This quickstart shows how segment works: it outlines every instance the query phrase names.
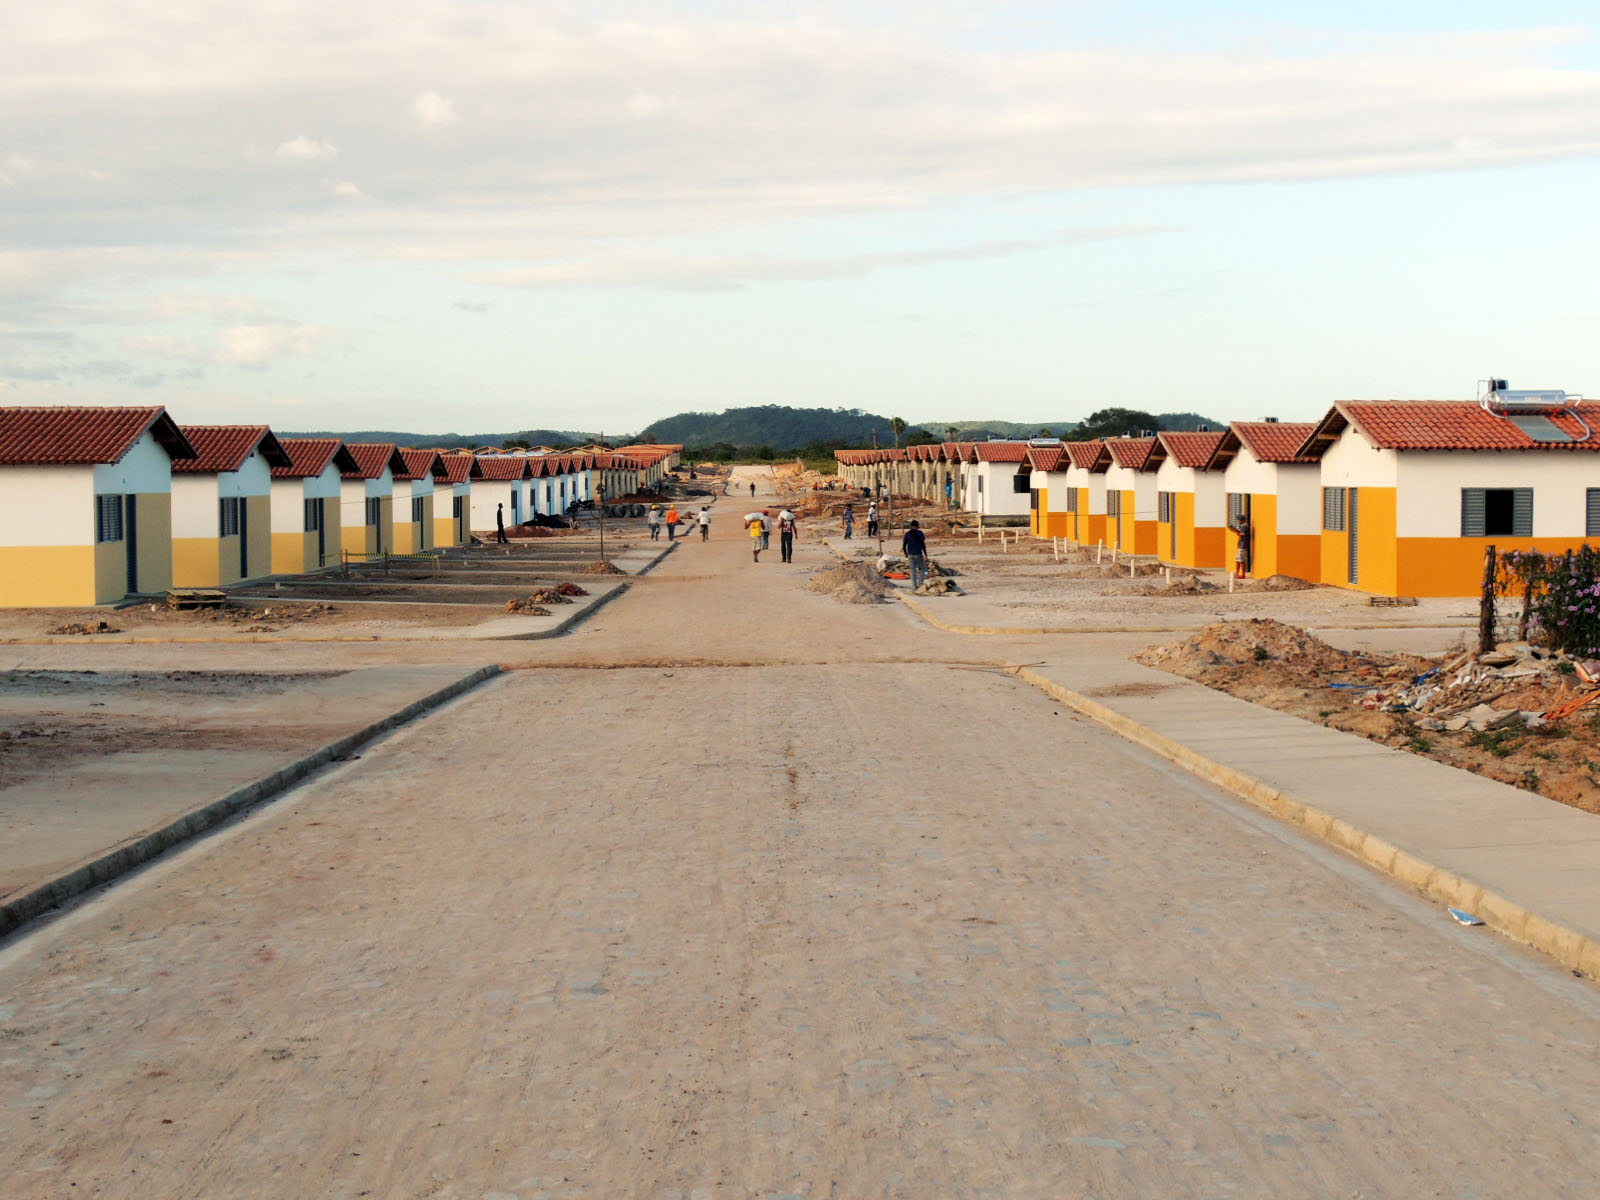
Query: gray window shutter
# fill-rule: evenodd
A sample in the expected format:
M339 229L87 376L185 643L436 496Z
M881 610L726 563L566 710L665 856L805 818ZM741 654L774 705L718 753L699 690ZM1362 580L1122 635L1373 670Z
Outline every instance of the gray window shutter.
M1513 537L1531 538L1533 534L1533 488L1515 488L1513 492Z
M1484 488L1462 488L1461 493L1461 537L1485 537L1485 517Z
M1348 491L1348 506L1346 512L1348 519L1347 564L1348 584L1357 585L1359 581L1359 490L1351 487Z
M1600 537L1600 488L1591 488L1586 490L1586 537Z

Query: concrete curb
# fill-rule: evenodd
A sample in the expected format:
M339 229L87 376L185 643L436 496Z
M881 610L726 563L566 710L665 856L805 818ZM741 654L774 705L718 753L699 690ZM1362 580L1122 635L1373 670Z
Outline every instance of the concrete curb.
M501 673L499 666L484 666L379 720L187 814L136 841L130 842L0 905L0 937L7 936L29 922L96 887L112 881L232 817L283 792L328 763Z
M670 554L677 549L678 543L681 539L677 539L671 543L663 550L633 574L636 578L645 575L657 566Z
M1414 888L1433 901L1477 915L1490 928L1547 955L1567 967L1600 979L1600 944L1586 934L1558 925L1509 899L1420 858L1268 784L1218 762L1102 704L1062 686L1026 666L1009 668L1017 677L1126 738L1157 753L1195 775L1221 787L1253 805L1305 829L1309 833Z

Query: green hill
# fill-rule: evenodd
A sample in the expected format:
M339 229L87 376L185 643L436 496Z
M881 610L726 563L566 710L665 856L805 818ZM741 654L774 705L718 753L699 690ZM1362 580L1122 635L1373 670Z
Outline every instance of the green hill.
M445 449L457 447L501 446L508 441L524 441L529 445L545 445L564 447L590 442L596 435L582 432L537 429L507 432L463 434L453 432L435 435L392 430L320 431L293 432L275 431L279 437L337 437L350 442L394 443L402 446ZM609 444L619 444L613 434L607 439Z
M690 447L768 448L781 453L818 444L836 442L842 446L867 446L876 432L880 446L894 444L890 418L852 409L798 408L775 405L734 408L721 412L685 412L654 422L638 436L643 441L681 444Z

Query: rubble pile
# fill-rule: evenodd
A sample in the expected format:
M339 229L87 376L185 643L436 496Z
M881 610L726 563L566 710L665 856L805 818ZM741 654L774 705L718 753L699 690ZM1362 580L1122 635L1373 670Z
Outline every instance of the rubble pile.
M864 604L877 604L892 594L894 588L864 563L846 562L839 566L819 571L813 574L805 585L806 590L827 595L843 603Z
M1600 662L1575 660L1522 643L1506 643L1485 654L1465 654L1417 676L1408 687L1374 689L1361 698L1365 708L1412 714L1418 728L1426 731L1497 730L1517 725L1535 730L1587 706L1600 691Z
M506 605L506 612L524 615L547 616L551 614L550 610L535 602L530 598L509 600Z
M592 575L600 574L611 575L623 575L627 573L608 560L601 560L586 565L580 569L578 573Z

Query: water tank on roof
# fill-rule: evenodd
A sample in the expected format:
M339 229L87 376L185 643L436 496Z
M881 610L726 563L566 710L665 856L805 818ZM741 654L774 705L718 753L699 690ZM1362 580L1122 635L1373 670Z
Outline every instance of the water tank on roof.
M1490 379L1482 402L1492 411L1507 413L1519 412L1536 413L1555 411L1568 407L1572 399L1564 390L1552 389L1510 389L1504 379Z

